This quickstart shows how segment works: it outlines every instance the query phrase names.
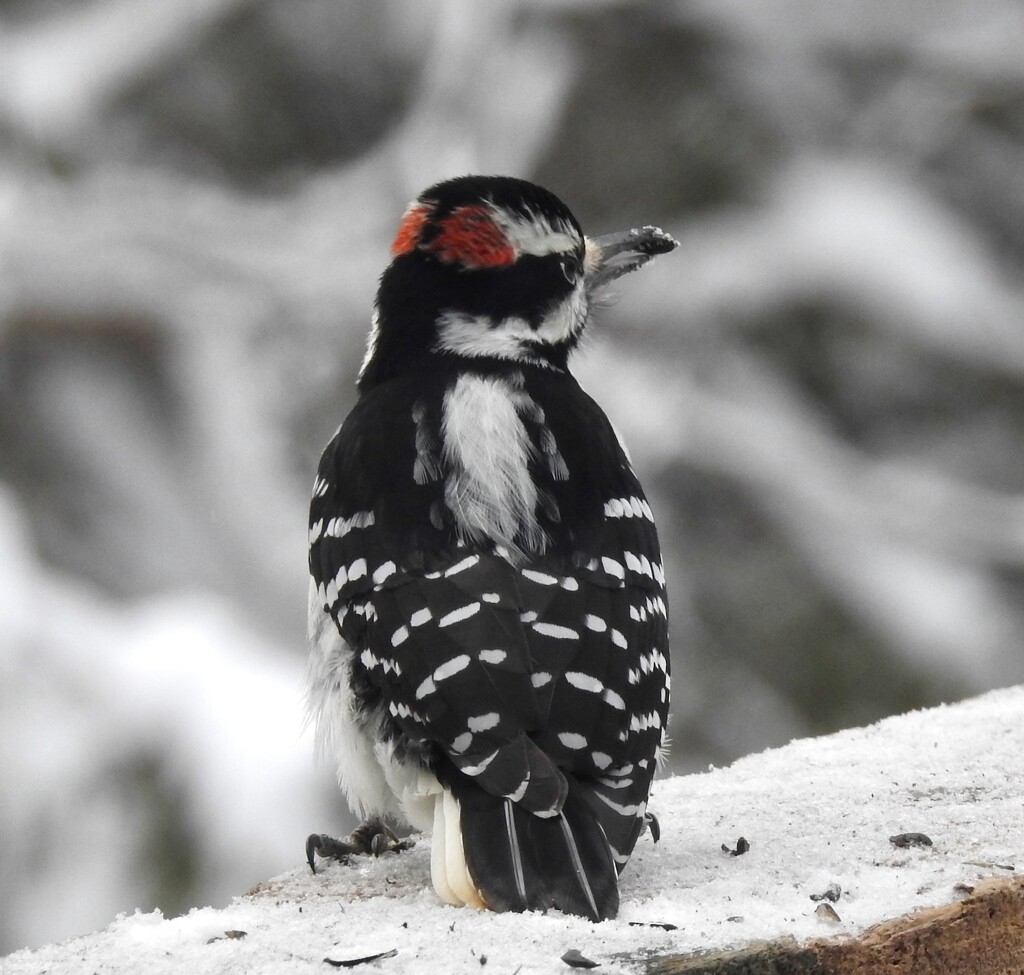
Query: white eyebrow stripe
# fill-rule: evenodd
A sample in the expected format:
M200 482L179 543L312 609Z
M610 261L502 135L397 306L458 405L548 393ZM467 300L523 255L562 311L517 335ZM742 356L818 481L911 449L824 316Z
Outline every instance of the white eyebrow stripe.
M573 254L579 250L582 240L571 227L559 220L553 225L544 217L538 214L523 215L509 212L493 204L490 208L494 219L518 253L539 256L553 253L558 254Z
M578 247L578 240L568 235L559 233L552 233L544 237L531 236L523 240L513 239L514 244L519 252L539 256L552 253L574 253Z

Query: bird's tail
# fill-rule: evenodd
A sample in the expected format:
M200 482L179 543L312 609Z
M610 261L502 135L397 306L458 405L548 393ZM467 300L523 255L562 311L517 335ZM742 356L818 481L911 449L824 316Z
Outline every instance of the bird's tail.
M560 813L542 818L509 799L492 796L470 781L450 781L436 801L432 853L432 879L439 896L449 902L505 911L545 910L551 907L596 921L616 916L619 904L617 871L605 833L582 793L586 787L570 779L568 795Z

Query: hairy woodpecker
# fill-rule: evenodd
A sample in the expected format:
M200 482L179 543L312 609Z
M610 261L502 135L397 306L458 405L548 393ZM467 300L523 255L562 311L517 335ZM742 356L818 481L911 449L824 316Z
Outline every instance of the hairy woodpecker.
M514 911L557 909L598 920L618 912L618 877L642 831L653 774L664 747L669 705L669 659L664 575L653 514L611 423L568 371L567 361L585 329L594 295L609 282L677 246L672 237L653 227L587 239L570 210L548 190L515 178L468 176L438 183L408 206L380 284L355 406L322 455L310 512L309 701L319 745L333 760L349 805L366 822L344 841L315 833L307 842L307 857L381 851L399 844L387 823L403 821L432 833L431 874L436 893L448 903Z

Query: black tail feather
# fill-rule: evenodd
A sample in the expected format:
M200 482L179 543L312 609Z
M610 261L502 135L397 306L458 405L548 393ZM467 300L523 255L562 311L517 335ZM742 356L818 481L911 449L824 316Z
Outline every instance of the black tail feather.
M619 904L617 872L604 831L582 793L585 787L570 779L569 793L560 815L541 818L507 799L492 796L464 779L450 784L461 807L461 827L465 858L470 874L490 909L501 911L545 910L553 908L596 921L616 916Z

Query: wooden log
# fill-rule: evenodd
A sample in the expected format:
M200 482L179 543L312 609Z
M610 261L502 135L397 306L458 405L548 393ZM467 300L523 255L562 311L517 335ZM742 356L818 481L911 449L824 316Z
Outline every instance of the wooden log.
M1024 970L1024 877L984 879L960 901L919 911L873 926L855 939L813 941L803 946L790 939L752 945L736 951L669 956L651 959L647 966L647 975L854 975L1020 975Z

